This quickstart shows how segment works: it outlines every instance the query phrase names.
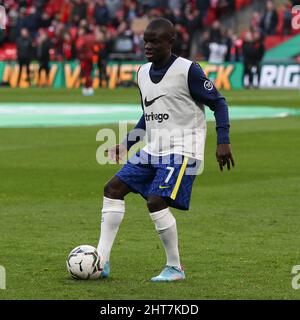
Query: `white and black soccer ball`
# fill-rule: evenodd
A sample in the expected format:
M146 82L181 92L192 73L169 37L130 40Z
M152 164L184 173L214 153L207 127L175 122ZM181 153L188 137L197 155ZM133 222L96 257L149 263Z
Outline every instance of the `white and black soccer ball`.
M102 270L100 267L100 258L97 251L95 247L88 245L80 245L72 250L69 255L66 262L68 271L73 279L83 279L85 280L90 279L99 279Z

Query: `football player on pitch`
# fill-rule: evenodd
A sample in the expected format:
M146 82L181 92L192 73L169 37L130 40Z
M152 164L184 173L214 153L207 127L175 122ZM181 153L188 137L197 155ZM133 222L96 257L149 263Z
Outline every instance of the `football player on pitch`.
M149 62L139 68L137 77L142 101L143 115L134 129L144 129L147 135L146 146L128 161L104 187L104 194L101 225L101 234L97 250L101 258L102 277L108 277L110 270L109 258L112 246L125 212L125 205L124 198L129 192L140 193L147 201L147 206L166 253L166 265L159 275L150 280L155 281L172 281L185 279L185 274L180 262L176 221L169 208L172 207L183 210L188 210L193 182L197 173L188 169L198 168L204 158L204 151L206 128L204 104L214 111L216 121L217 139L216 157L221 170L226 166L229 170L234 164L229 137L229 120L227 103L214 86L207 78L199 65L183 58L173 55L171 51L175 38L175 32L173 24L168 20L160 18L150 22L145 31L144 35L145 55ZM108 150L109 156L117 161L123 158L132 145L140 139L130 139L131 132L125 141Z

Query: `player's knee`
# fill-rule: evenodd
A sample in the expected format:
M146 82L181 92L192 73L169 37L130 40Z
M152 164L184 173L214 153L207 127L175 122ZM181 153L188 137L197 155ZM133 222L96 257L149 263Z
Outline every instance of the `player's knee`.
M105 184L104 189L104 196L108 198L115 199L120 199L120 195L121 196L119 191L109 180L109 182Z
M175 225L176 225L176 220L175 218L170 211L169 208L167 208L156 212L152 212L151 211L150 216L155 225L157 231L160 233L170 228Z
M162 210L168 207L167 203L166 202L162 197L156 196L150 196L147 201L147 205L148 209L150 212L154 212Z
M129 187L126 185L121 181L117 178L115 177L113 178L105 184L104 189L104 196L108 198L114 199L118 199L123 200L124 198L130 191Z

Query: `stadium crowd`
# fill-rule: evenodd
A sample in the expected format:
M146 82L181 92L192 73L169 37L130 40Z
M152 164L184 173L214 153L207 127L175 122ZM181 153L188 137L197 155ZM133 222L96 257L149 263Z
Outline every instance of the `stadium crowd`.
M225 61L251 61L250 65L258 66L262 58L264 50L263 45L264 37L278 33L288 35L291 31L291 6L300 4L299 0L289 0L284 9L279 30L279 17L278 10L272 0L267 0L265 12L253 12L249 27L249 32L245 32L242 38L231 30L222 28L220 21L223 15L232 13L242 5L251 4L252 0L104 0L5 0L0 2L5 6L8 15L7 28L0 33L0 46L7 43L16 44L17 57L20 67L25 66L29 73L29 64L34 58L40 62L40 71L49 72L48 64L50 60L67 61L78 59L83 55L82 45L86 40L86 36L90 34L88 44L93 36L92 53L89 57L94 63L98 62L100 73L105 77L105 65L111 54L116 53L127 54L126 58L143 59L143 31L150 19L157 17L166 17L174 23L177 31L177 38L173 48L175 54L185 57L191 57L191 49L195 39L195 34L198 38L196 49L192 58L203 59L213 63L221 63Z
M236 58L231 53L232 42L237 38L231 31L222 31L218 19L224 14L232 12L237 9L237 3L242 1L230 0L97 0L92 1L88 0L4 0L3 4L6 8L8 15L7 30L1 34L0 43L16 43L21 34L23 28L27 28L35 49L45 33L51 44L51 59L60 60L71 60L76 58L76 42L84 28L95 34L97 38L108 45L110 51L114 50L112 41L119 37L126 37L130 40L122 45L128 50L135 54L138 59L144 55L141 49L142 38L141 29L151 18L164 16L174 23L178 32L177 40L174 46L174 51L179 55L186 57L190 56L191 45L195 32L201 30L208 30L203 34L204 46L199 50L205 58L209 59L209 51L214 51L214 47L206 47L207 43L217 42L228 47L223 60L231 60ZM251 22L251 28L258 29L264 35L275 34L278 23L278 13L272 1L268 1L265 13L254 12ZM300 3L296 0L292 0L286 8L282 33L289 34L291 26L291 13L290 6ZM247 4L252 1L244 0Z
M141 46L141 25L145 25L150 18L163 16L171 20L176 26L178 37L174 49L179 55L189 56L191 41L195 32L211 22L207 20L208 9L212 18L217 19L222 13L234 10L235 0L122 0L97 0L93 1L85 0L23 0L19 1L11 0L4 0L3 3L7 9L8 17L7 31L1 35L0 43L15 43L20 36L23 28L27 28L34 45L38 43L39 35L46 31L53 48L51 56L57 60L73 60L76 56L76 41L79 36L81 28L85 28L101 37L99 33L104 34L106 42L110 42L120 36L127 36L131 42L131 50L138 57L142 57Z

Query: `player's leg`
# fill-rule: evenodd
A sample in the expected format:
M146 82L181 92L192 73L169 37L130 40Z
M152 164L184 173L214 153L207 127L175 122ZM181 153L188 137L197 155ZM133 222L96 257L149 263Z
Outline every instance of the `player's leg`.
M103 60L102 63L102 76L105 82L105 88L108 88L109 84L109 78L107 72L107 62Z
M244 74L243 79L245 88L249 89L250 85L250 74L251 72L249 64L245 64L244 67Z
M85 77L86 81L85 84L86 89L89 96L94 94L93 84L92 73L93 69L93 65L92 61L88 61L86 62Z
M254 84L254 72L253 65L252 65L248 68L250 69L249 72L249 84L250 88L253 88Z
M98 63L99 80L99 87L102 88L103 74L103 65L100 60Z
M104 265L104 272L102 272L102 276L107 277L109 272L109 260L110 252L120 224L123 218L125 210L125 206L124 197L131 192L140 193L145 199L147 194L148 195L152 180L155 175L153 168L149 165L141 164L140 160L144 159L145 155L143 152L135 154L109 182L105 185L104 192L104 197L102 213L101 230L101 234L98 249L101 258Z
M201 162L178 155L171 155L167 162L165 161L161 164L156 165L157 169L155 178L152 182L148 200L148 206L151 217L154 222L159 235L162 241L166 254L167 261L166 266L159 276L152 278L152 281L171 281L185 279L185 274L181 267L178 246L178 238L176 220L168 207L174 207L181 210L188 210L193 183L196 175L200 167Z
M29 85L30 86L31 86L31 82L30 71L30 61L26 61L26 67L27 81Z
M256 69L255 80L255 87L256 89L259 88L260 80L260 65L258 61L255 65Z
M45 73L46 79L46 84L44 85L49 86L50 84L49 85L49 80L50 70L49 61L45 61L44 66Z
M42 82L42 72L44 68L42 63L40 63L38 71L38 86L42 87L43 83Z
M160 197L156 195L150 195L147 202L148 209L150 213L150 216L155 225L156 231L157 231L162 242L165 250L166 256L166 265L170 266L181 267L178 247L178 239L176 221L175 217L172 214L164 198Z
M117 177L115 176L104 186L104 193L102 213L101 224L101 228L100 237L98 245L97 250L101 258L101 267L104 268L104 272L102 272L102 277L107 277L109 273L109 264L110 254L113 244L121 223L123 219L125 211L125 206L124 197L131 191L129 187Z
M184 279L185 277L184 273L181 267L179 254L178 243L178 237L176 221L175 217L172 214L165 199L162 197L155 195L149 195L147 205L150 212L151 218L155 225L156 230L158 233L164 247L166 255L166 266L162 273L157 277L152 278L152 281L171 281Z
M86 96L88 95L87 84L87 64L85 60L81 60L80 62L81 70L81 77L82 89L82 93L85 97Z
M23 68L24 64L25 63L21 60L18 61L19 69L19 70L17 82L17 86L20 86L20 84Z

